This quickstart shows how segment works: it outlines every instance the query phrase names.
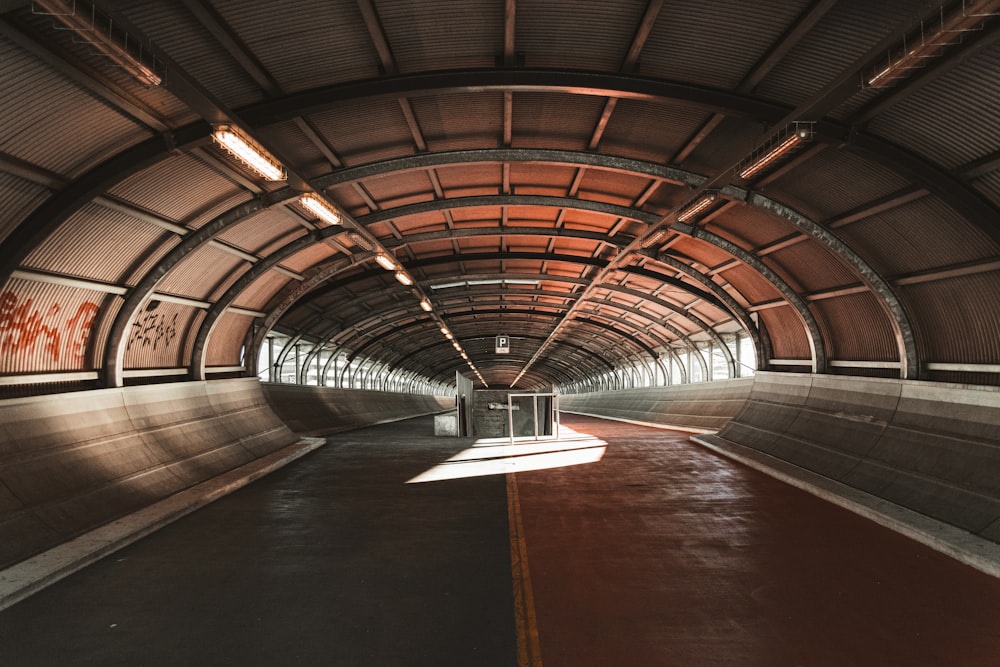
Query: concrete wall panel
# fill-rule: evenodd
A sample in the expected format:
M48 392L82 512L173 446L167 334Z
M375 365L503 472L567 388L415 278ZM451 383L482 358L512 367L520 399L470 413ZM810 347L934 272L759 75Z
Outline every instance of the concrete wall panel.
M152 503L298 441L299 437L284 425L269 407L255 378L112 389L0 401L0 546L1 568Z
M441 397L387 392L337 389L333 388L278 384L262 384L263 391L269 405L288 426L299 433L307 435L322 435L390 421L435 413L455 408L455 398L451 396Z

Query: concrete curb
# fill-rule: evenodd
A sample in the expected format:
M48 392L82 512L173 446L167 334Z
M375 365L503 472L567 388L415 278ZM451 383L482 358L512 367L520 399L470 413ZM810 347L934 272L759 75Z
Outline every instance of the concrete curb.
M1000 545L984 539L961 529L939 521L769 455L714 435L693 435L690 439L696 443L782 481L874 521L987 574L1000 578Z
M719 431L716 429L711 429L696 427L635 420L592 413L570 410L562 410L561 408L560 413L573 414L583 416L592 417L604 420L615 421L648 427L674 431L679 431L698 434L713 434Z
M303 438L294 444L159 501L143 509L99 527L63 544L14 565L0 572L0 610L5 609L96 561L134 542L168 524L286 465L324 445L326 441L321 438Z

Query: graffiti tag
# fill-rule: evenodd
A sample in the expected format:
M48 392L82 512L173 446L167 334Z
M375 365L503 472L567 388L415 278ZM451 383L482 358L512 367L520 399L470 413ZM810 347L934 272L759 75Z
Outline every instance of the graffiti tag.
M151 347L155 352L161 345L164 349L177 337L176 325L178 316L176 312L169 317L165 314L147 311L136 319L133 323L131 333L126 347L127 351L134 345L144 348Z
M66 319L60 304L52 304L44 313L34 306L33 299L20 300L12 291L0 292L0 351L13 354L33 355L38 345L49 359L58 363L61 358L80 363L84 358L92 326L99 309L98 305L88 301L81 304L70 318Z

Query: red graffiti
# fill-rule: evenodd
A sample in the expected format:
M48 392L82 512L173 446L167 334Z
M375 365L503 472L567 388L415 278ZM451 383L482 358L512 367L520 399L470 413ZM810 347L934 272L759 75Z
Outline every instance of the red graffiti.
M32 355L39 344L51 360L58 363L61 357L78 362L83 360L92 326L100 307L89 301L80 305L74 315L66 321L60 314L63 310L59 304L50 305L44 314L34 306L34 301L30 298L22 302L15 293L7 291L0 294L0 352Z

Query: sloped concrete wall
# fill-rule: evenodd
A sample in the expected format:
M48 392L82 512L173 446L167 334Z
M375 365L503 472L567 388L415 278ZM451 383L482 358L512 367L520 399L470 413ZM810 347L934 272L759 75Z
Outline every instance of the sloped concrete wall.
M110 389L0 401L0 569L218 475L297 442L300 438L281 422L267 404L255 378Z
M1000 392L998 388L923 382L774 373L759 373L743 410L716 437L744 445L994 541L1000 543Z
M743 407L750 394L753 378L627 390L604 393L568 394L559 396L560 410L596 416L704 430L718 430L727 424Z
M321 435L455 409L455 396L433 396L362 390L352 390L284 384L272 384L266 383L261 385L267 400L279 417L293 430L304 435Z

